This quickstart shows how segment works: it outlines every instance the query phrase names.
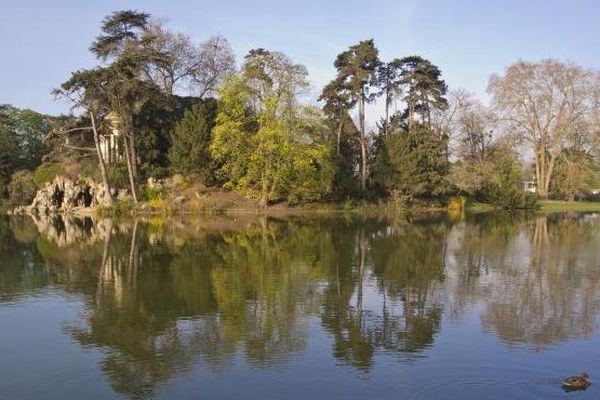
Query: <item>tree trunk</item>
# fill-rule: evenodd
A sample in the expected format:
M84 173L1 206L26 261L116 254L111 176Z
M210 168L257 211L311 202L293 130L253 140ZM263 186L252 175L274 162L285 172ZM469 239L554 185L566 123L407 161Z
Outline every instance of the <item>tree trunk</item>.
M540 183L542 190L541 194L544 200L548 198L548 194L546 190L546 184L545 186L547 170L546 172L546 150L544 145L542 141L542 144L540 150L540 156L539 154L540 160Z
M137 183L138 176L137 165L137 155L135 143L135 138L133 132L129 131L130 145L131 158L132 170L132 174L134 179Z
M365 96L363 91L359 101L359 116L360 134L361 156L361 189L363 192L366 190L367 170L367 157L365 131Z
M123 138L126 162L127 166L129 179L130 183L130 187L134 203L138 204L135 181L132 165L131 155L128 136L123 134Z
M337 138L336 154L339 156L341 153L341 136L343 128L343 119L342 121L343 115L343 109L340 108L338 125Z
M264 171L263 169L263 173L261 175L261 194L260 198L259 205L265 209L268 207L269 196L268 194L269 192L267 179ZM266 168L266 165L263 167Z
M390 94L389 90L386 90L385 109L385 119L384 132L384 136L386 136L388 131L389 117Z
M423 104L426 108L427 114L426 112L427 118L427 126L428 130L431 130L432 128L431 117L431 109L429 101L428 101L426 96L423 96L425 97L421 99L423 102Z
M536 192L541 198L541 186L540 188L541 182L541 175L540 166L539 153L539 149L536 149L535 160L534 165L535 163L535 178Z
M556 157L551 155L549 160L548 161L546 173L546 178L544 182L544 190L546 197L547 200L549 192L549 187L551 180L555 164L556 158Z
M101 172L102 182L107 192L106 200L110 206L113 204L113 200L111 190L109 179L107 173L105 161L101 149L99 139L99 135L96 124L95 120L95 116L93 112L89 110L89 115L91 120L93 132L94 141L100 169Z
M413 101L412 94L410 94L408 98L408 125L409 131L412 130L413 125L414 113Z

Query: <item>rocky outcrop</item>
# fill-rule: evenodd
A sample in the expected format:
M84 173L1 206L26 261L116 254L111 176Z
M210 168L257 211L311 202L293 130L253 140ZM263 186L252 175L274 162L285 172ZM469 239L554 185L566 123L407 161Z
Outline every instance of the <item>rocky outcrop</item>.
M47 182L43 188L38 191L31 205L27 207L15 210L15 213L24 212L35 214L70 213L99 206L105 206L109 205L109 195L103 184L94 181L88 178L81 178L75 181L64 177L58 176L52 182ZM124 196L120 193L118 197Z

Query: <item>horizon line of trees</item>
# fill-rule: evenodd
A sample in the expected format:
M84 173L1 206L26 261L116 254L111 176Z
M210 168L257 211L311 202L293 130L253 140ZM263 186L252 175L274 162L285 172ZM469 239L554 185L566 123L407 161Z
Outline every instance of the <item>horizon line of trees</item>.
M182 33L172 32L148 14L130 9L109 14L101 24L101 33L89 47L100 63L96 68L78 70L52 93L71 102L75 115L55 117L36 115L36 123L20 129L17 122L29 118L6 106L0 110L0 194L6 195L17 171L37 169L36 173L19 173L16 187L38 185L57 171L71 170L96 176L108 188L127 187L136 203L143 180L177 173L214 185L241 191L259 199L264 206L276 201L301 202L332 199L388 197L400 203L463 194L508 208L530 207L533 203L520 188L524 175L530 169L539 197L573 199L589 188L600 187L597 158L600 102L600 73L571 63L548 59L537 62L518 61L490 78L488 92L492 100L488 107L469 93L460 90L450 91L438 66L418 55L381 60L374 39L364 40L339 53L334 61L336 76L320 91L319 106L302 101L309 89L307 69L280 52L259 48L250 50L238 68L228 40L218 35L198 44ZM384 112L373 131L366 130L366 105L382 100ZM107 158L101 143L117 130L116 158ZM523 166L521 153L530 154L534 164ZM110 189L107 204L115 200ZM74 163L80 167L65 168Z

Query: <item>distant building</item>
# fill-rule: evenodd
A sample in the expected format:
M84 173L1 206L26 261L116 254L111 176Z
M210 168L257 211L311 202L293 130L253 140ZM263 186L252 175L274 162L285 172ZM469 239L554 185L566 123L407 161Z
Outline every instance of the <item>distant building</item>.
M100 147L104 158L107 163L112 163L120 161L119 136L120 138L119 126L121 121L117 114L111 111L106 117L107 122L108 121L110 133L107 135L100 135Z
M537 190L537 186L535 182L530 180L528 181L522 181L522 189L524 192L535 193L536 193Z

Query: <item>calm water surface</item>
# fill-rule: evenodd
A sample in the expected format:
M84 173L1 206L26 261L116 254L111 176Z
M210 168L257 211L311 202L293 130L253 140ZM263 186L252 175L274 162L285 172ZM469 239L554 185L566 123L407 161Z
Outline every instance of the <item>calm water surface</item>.
M334 217L270 218L250 217L173 220L117 221L68 218L0 218L0 399L171 399L194 398L221 399L599 399L600 383L583 392L566 393L559 387L562 377L585 371L600 379L600 215L581 214L541 216L477 216L455 221L447 217L426 219Z

